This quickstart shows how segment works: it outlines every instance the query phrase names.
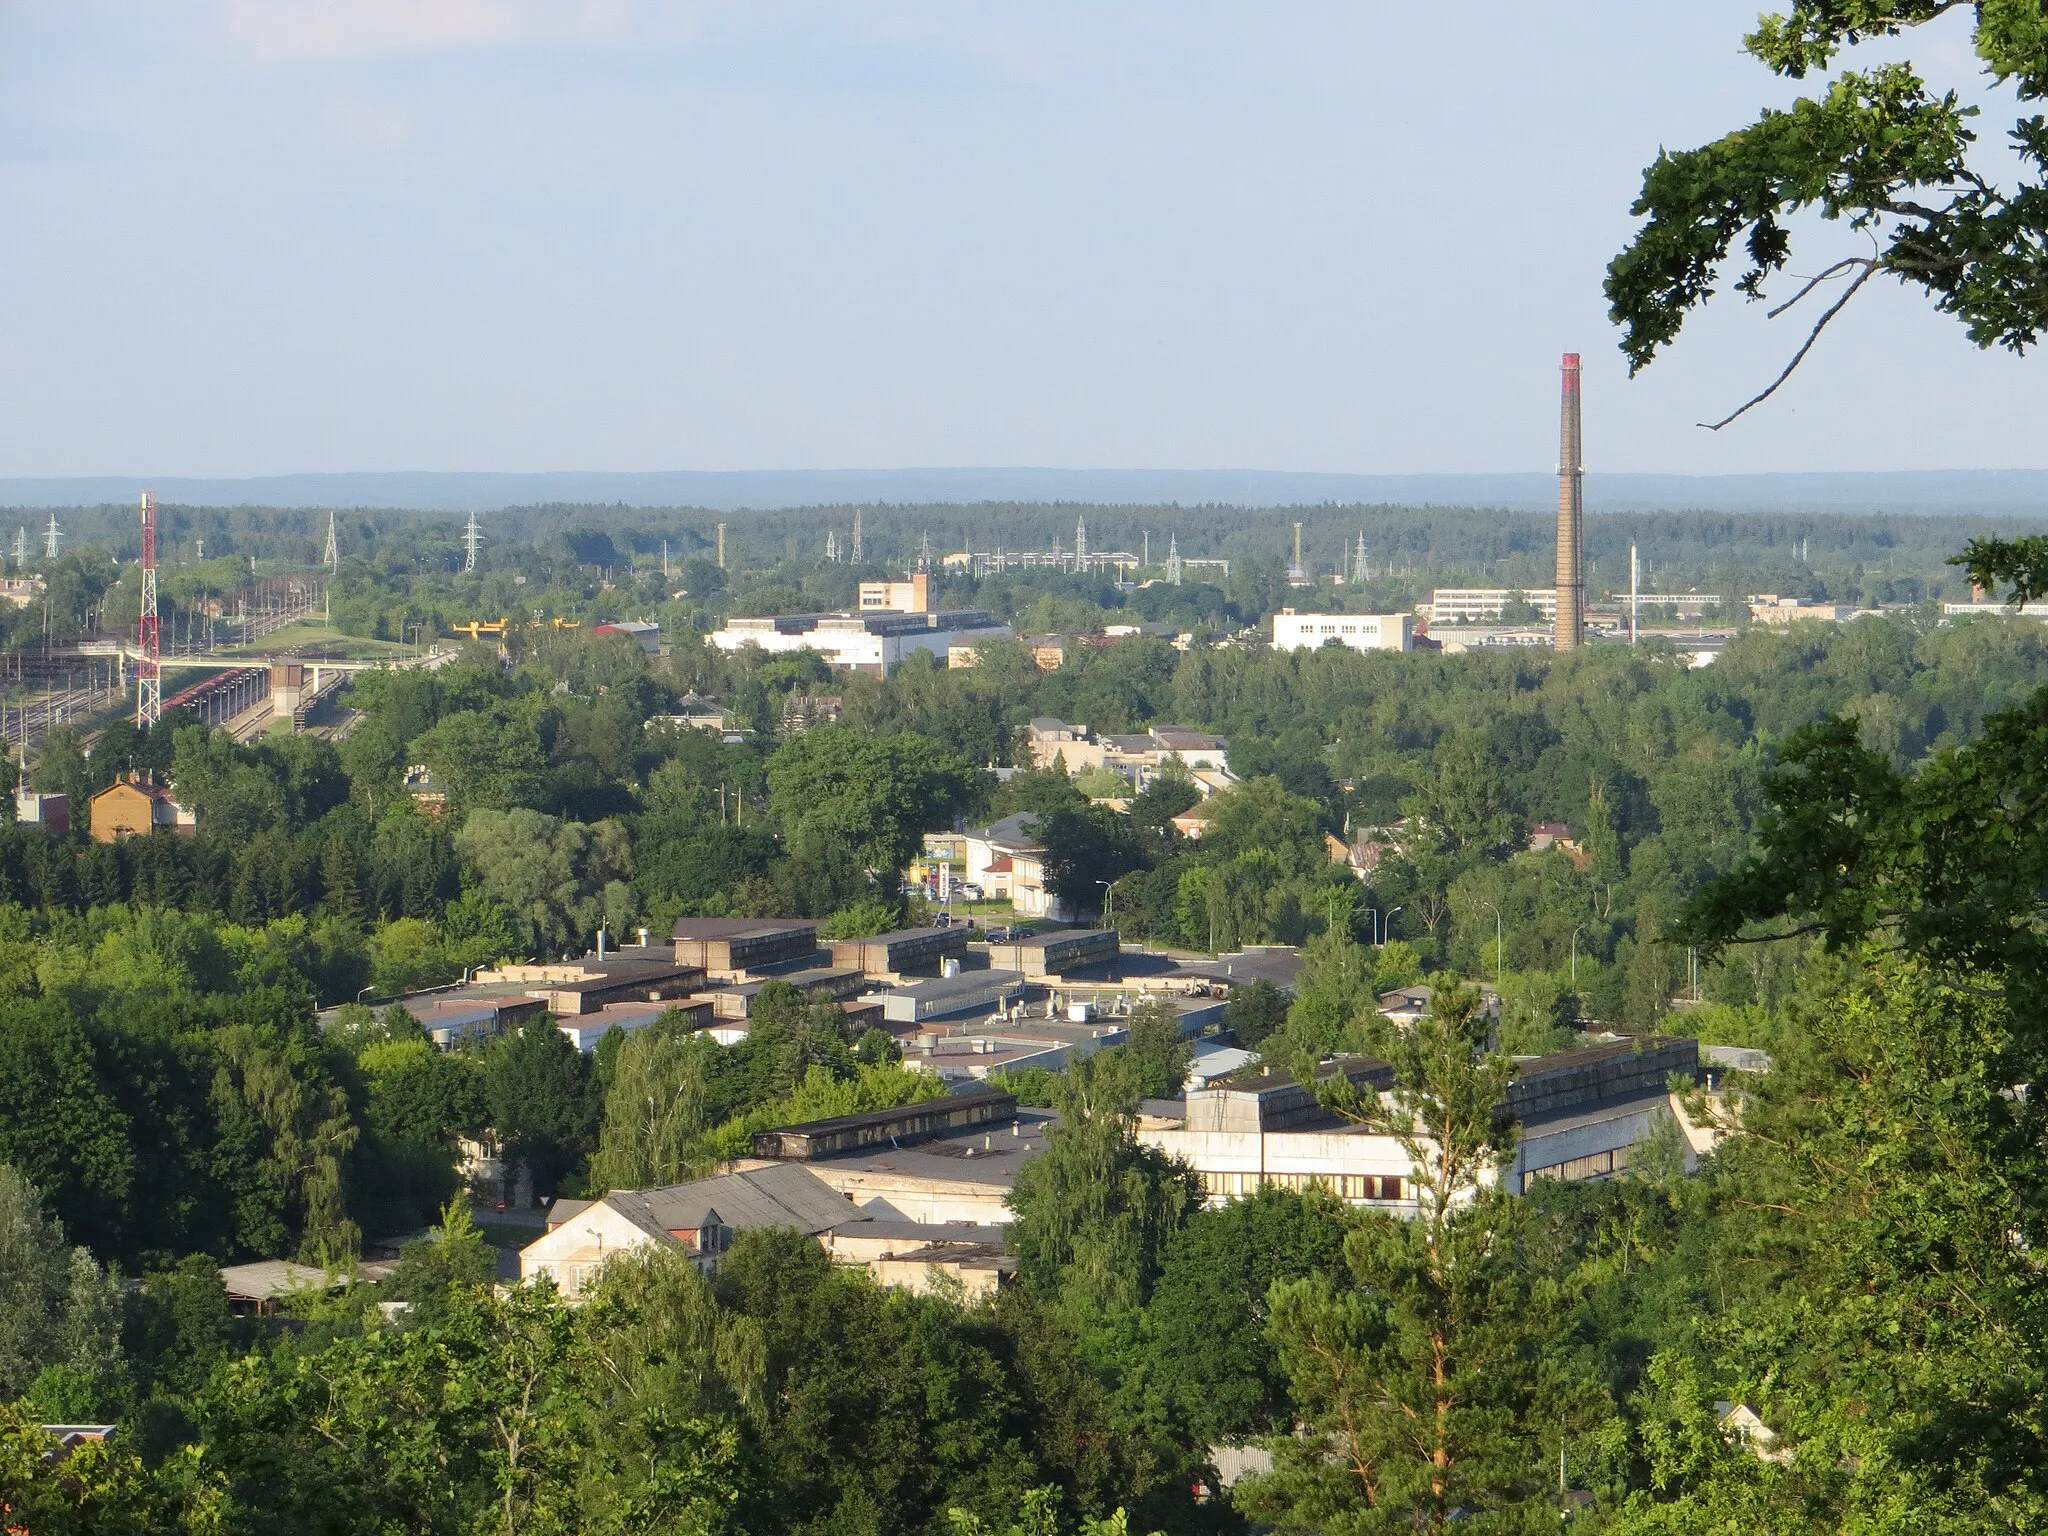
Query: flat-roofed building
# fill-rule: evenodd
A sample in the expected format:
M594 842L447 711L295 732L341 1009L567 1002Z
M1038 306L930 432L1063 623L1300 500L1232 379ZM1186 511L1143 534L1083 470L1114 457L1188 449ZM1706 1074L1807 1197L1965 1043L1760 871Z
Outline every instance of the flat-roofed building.
M1063 929L988 945L989 964L1012 969L1033 980L1057 976L1116 959L1121 949L1119 936L1115 930Z
M992 1089L979 1089L895 1107L863 1112L756 1132L752 1142L756 1157L803 1162L878 1145L907 1146L963 1130L1015 1122L1019 1105L1012 1094Z
M1632 1149L1678 1112L1667 1083L1675 1076L1696 1084L1701 1078L1699 1047L1693 1039L1641 1037L1603 1043L1523 1062L1508 1092L1506 1107L1519 1123L1512 1187L1524 1193L1537 1179L1602 1180L1626 1173Z
M758 996L766 986L778 981L793 987L809 998L838 1001L855 998L866 986L866 978L858 968L831 966L799 969L769 977L722 985L700 994L699 1000L709 1003L714 1017L721 1020L751 1019Z
M488 1038L506 1033L547 1012L547 1002L507 988L458 989L430 998L401 998L397 1000L420 1024L430 1040L445 1051L467 1040Z
M674 959L679 964L698 966L717 978L739 979L770 966L813 959L819 952L816 921L804 920L736 918L682 918L676 923L672 932Z
M1012 1219L1006 1200L1020 1168L1044 1149L1046 1130L1055 1117L1048 1112L1020 1107L1014 1120L995 1126L971 1126L907 1146L871 1146L818 1158L798 1165L862 1208L878 1200L898 1217L921 1223L975 1223L1004 1226Z
M881 994L884 1019L899 1023L912 1023L996 1008L1022 995L1025 979L1019 971L992 967L984 969L964 970L955 975L921 979L889 989Z
M573 1017L597 1012L608 1004L622 1002L657 1002L688 997L707 979L703 966L680 963L651 947L639 953L621 952L555 965L512 965L478 974L480 982L517 984L545 1003L548 1011L560 1017Z
M672 1001L613 1003L592 1014L558 1019L558 1028L582 1053L589 1054L605 1036L616 1029L630 1035L669 1015L677 1016L688 1029L708 1028L714 1017L712 1004L702 996Z
M964 926L902 930L865 937L831 941L833 965L858 968L872 979L893 980L907 975L938 975L947 959L963 959L968 953L968 929Z
M1314 1093L1283 1069L1264 1067L1230 1074L1186 1093L1177 1110L1170 1101L1149 1102L1138 1133L1141 1140L1189 1163L1201 1177L1209 1204L1218 1205L1266 1186L1323 1189L1350 1203L1380 1205L1405 1213L1415 1210L1414 1169L1399 1139L1358 1125L1324 1108ZM1691 1146L1690 1126L1666 1082L1671 1075L1699 1080L1697 1043L1683 1038L1608 1042L1521 1063L1501 1110L1517 1122L1515 1157L1505 1173L1510 1191L1523 1194L1538 1179L1600 1180L1626 1172L1632 1150L1673 1119ZM1391 1069L1366 1057L1324 1063L1319 1078L1340 1070L1360 1084L1385 1090L1391 1085Z
M1406 652L1413 649L1415 615L1411 614L1334 614L1298 613L1291 609L1283 609L1274 616L1273 648L1279 650L1313 649L1334 642L1356 651L1387 650Z
M1500 622L1511 600L1519 597L1536 610L1546 622L1555 619L1556 588L1498 589L1453 589L1439 588L1434 591L1427 605L1427 618L1432 626L1453 623Z
M778 655L813 650L829 665L880 677L890 674L900 662L921 649L943 659L957 646L972 646L1012 637L1015 631L982 610L913 613L887 610L848 614L810 614L763 618L732 618L709 638L721 650L738 651L750 646Z

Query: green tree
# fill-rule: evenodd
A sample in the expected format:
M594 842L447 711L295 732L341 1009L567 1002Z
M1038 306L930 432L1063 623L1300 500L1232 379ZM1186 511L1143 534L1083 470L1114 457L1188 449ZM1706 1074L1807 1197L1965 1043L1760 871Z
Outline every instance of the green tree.
M1305 1433L1274 1439L1275 1471L1242 1489L1240 1505L1283 1531L1340 1528L1362 1532L1462 1529L1512 1531L1552 1518L1545 1504L1543 1455L1526 1417L1537 1390L1537 1346L1546 1333L1545 1307L1520 1257L1526 1207L1502 1188L1499 1175L1514 1139L1498 1113L1513 1069L1507 1058L1484 1053L1488 1027L1476 990L1437 975L1431 1011L1407 1030L1383 1030L1378 1045L1395 1070L1391 1093L1359 1095L1340 1077L1327 1090L1332 1103L1403 1146L1413 1167L1414 1217L1365 1212L1345 1243L1346 1275L1283 1282L1271 1294L1272 1330Z
M2037 339L2048 309L2040 291L2043 171L2048 168L2048 125L2022 115L2009 131L2018 174L2011 188L2001 187L1981 155L1973 158L1975 109L1953 92L1933 90L1909 61L1881 61L1860 69L1837 66L1843 51L1921 26L1959 8L1948 0L1794 0L1785 13L1763 15L1744 48L1775 73L1793 79L1831 71L1828 87L1697 149L1661 153L1647 171L1634 211L1645 224L1609 267L1606 289L1632 370L1641 370L1715 291L1723 264L1740 241L1747 266L1733 287L1755 300L1792 257L1791 218L1810 210L1865 237L1857 251L1811 269L1782 311L1834 278L1845 282L1783 374L1735 414L1769 395L1799 361L1821 329L1873 277L1888 276L1923 289L1939 311L1958 317L1976 344L2023 350ZM2024 104L2048 90L2048 24L2032 6L1975 6L1973 50L1994 82Z
M83 1396L87 1411L107 1412L120 1367L118 1289L85 1249L70 1247L59 1224L43 1215L35 1189L13 1169L0 1162L0 1402L35 1391L65 1404Z
M1361 1048L1363 1026L1376 1015L1376 970L1372 952L1354 941L1347 930L1329 929L1313 938L1304 949L1302 967L1284 1028L1265 1044L1267 1058L1310 1065L1338 1052Z
M1343 1206L1326 1194L1267 1188L1219 1209L1196 1211L1170 1241L1146 1316L1146 1352L1152 1373L1197 1444L1205 1446L1284 1429L1292 1422L1293 1405L1269 1329L1268 1295L1277 1282L1343 1274L1345 1238L1351 1224Z
M1240 1047L1257 1050L1261 1043L1283 1026L1290 1010L1292 999L1289 993L1270 980L1258 978L1246 986L1233 987L1225 1007L1223 1022L1225 1028L1234 1034Z
M1007 1202L1015 1214L1011 1234L1019 1255L1020 1277L1042 1295L1053 1298L1076 1319L1112 1320L1135 1312L1145 1302L1158 1275L1165 1244L1199 1202L1200 1187L1193 1172L1136 1140L1135 1112L1142 1085L1136 1063L1128 1054L1111 1051L1073 1062L1057 1087L1058 1122L1049 1130L1046 1151L1022 1167Z
M475 1225L466 1195L451 1198L443 1209L438 1227L429 1235L405 1244L396 1266L379 1287L379 1296L411 1303L409 1319L428 1327L444 1322L465 1295L490 1287L496 1279L498 1253Z
M492 1123L506 1157L527 1167L537 1193L552 1194L566 1176L589 1156L596 1117L589 1062L547 1016L541 1015L494 1042L484 1055L484 1091Z
M875 738L839 725L803 731L778 749L767 766L771 805L793 849L818 853L834 847L845 849L885 892L894 892L901 873L920 850L924 831L947 824L978 792L979 778L972 766L925 738L911 733Z
M505 910L523 930L527 943L547 952L587 941L604 921L632 871L631 845L623 825L612 820L591 824L560 820L534 810L480 810L471 814L456 837L456 848L476 871L480 892Z
M540 795L544 765L539 738L531 723L513 716L465 709L445 716L411 744L415 759L426 764L458 813L481 809L503 812L532 804Z
M681 1013L671 1009L645 1028L625 1038L620 1047L604 1102L602 1129L587 1181L593 1190L638 1189L681 1183L699 1170L692 1163L693 1152L707 1127L707 1058L721 1049L707 1034L691 1031Z
M1126 1021L1127 1039L1123 1047L1136 1067L1141 1096L1151 1099L1177 1096L1185 1083L1192 1058L1192 1049L1182 1031L1179 1013L1170 1002L1154 998L1136 1005Z

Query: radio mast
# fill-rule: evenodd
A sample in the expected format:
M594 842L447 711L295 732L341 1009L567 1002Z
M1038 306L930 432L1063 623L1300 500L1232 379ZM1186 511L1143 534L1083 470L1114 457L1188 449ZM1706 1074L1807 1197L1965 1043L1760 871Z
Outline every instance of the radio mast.
M138 635L137 679L138 683L137 726L145 729L158 723L161 716L160 636L157 600L156 541L156 506L152 492L146 491L141 496L141 598Z

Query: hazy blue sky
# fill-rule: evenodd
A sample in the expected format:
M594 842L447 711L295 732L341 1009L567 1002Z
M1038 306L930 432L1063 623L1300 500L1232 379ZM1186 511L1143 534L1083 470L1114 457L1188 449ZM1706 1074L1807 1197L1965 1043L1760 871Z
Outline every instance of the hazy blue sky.
M618 469L1007 464L1403 471L1548 469L1559 352L1587 354L1588 460L1596 469L1697 471L2047 465L2048 363L1983 353L1909 295L1870 293L1777 404L1717 438L1695 428L1769 379L1799 335L1729 303L1641 380L1626 382L1598 288L1644 164L1660 144L1693 145L1790 93L1736 50L1758 0L1469 0L1469 4L883 1L754 4L637 0L0 0L0 474L242 474L345 469ZM1961 29L1947 24L1914 47L1967 77Z

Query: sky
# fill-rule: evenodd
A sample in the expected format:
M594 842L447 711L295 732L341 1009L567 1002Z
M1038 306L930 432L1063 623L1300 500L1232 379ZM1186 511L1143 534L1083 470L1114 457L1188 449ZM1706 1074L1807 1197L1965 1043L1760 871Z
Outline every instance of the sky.
M1560 352L1585 354L1588 466L1641 473L2047 466L2048 371L2037 361L1981 351L1913 294L1867 290L1779 398L1719 435L1699 429L1769 381L1805 331L1727 296L1645 374L1630 382L1599 290L1605 262L1630 235L1629 204L1655 151L1707 141L1794 92L1738 52L1757 0L1469 0L1458 6L1207 0L846 0L0 0L0 476L277 474L307 471L769 469L997 465L1430 473L1551 469ZM1961 14L1912 41L1935 78L1974 89ZM1818 230L1793 263L1804 272L1857 248L1841 230Z

